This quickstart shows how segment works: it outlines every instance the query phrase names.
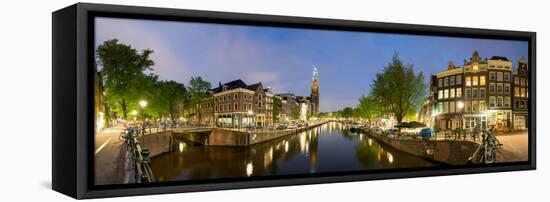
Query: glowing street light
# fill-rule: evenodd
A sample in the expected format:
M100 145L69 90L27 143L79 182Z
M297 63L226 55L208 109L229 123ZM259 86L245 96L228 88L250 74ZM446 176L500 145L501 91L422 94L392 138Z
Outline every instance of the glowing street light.
M463 106L464 108L464 103L461 101L460 100L457 104L457 105L460 111L461 109L462 111Z
M147 105L148 104L147 101L143 100L141 100L140 99L139 104L141 107L141 108L145 108Z
M144 109L147 105L148 104L146 100L140 100L138 104L139 104L141 108L140 112L141 110L142 122L142 131L143 129L142 134L146 133L145 132L145 118Z

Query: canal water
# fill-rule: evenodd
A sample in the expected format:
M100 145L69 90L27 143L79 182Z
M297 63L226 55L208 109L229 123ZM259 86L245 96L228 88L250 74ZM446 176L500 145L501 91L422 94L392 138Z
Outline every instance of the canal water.
M175 181L262 176L316 173L398 168L435 166L437 164L415 156L401 152L379 143L374 139L365 134L348 132L341 123L331 122L301 133L246 147L229 147L203 146L176 139L171 152L159 155L152 159L152 169L157 181Z

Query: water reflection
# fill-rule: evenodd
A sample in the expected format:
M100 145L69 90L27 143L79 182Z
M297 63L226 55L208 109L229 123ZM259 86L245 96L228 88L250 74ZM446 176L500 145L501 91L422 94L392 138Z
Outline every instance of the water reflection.
M310 130L294 135L246 147L210 147L198 145L182 140L176 140L173 146L173 152L160 155L152 159L152 169L158 181L244 177L272 175L299 174L308 173L365 170L374 169L431 166L436 165L423 159L394 150L378 143L366 134L354 133L344 130L340 123L331 122Z

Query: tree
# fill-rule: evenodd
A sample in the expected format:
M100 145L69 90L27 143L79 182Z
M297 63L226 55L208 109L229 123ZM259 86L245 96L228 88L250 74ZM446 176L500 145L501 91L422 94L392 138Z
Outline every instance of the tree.
M425 95L426 86L422 72L415 74L412 64L405 64L398 58L398 54L396 52L388 66L384 67L384 71L377 74L371 87L371 96L380 101L382 105L388 108L389 112L393 114L399 124L401 123L404 117L413 109L417 107L421 104L422 99Z
M102 66L101 73L104 82L106 95L105 96L106 101L110 103L112 107L122 112L122 117L126 120L130 105L136 105L139 98L143 92L142 83L139 82L146 79L144 72L146 70L151 70L154 63L149 57L153 51L148 49L139 52L131 47L131 46L119 43L117 39L112 39L98 46L96 53L96 57L98 58L98 64Z
M158 100L160 105L165 113L166 111L172 120L176 120L175 114L177 105L182 103L188 99L188 95L187 90L184 84L178 83L174 81L162 81L157 84L157 88L159 89L159 94L156 100Z
M341 112L341 117L346 119L354 117L353 116L354 112L353 108L349 107L345 107Z
M291 106L291 118L294 120L298 120L300 117L300 109L299 105L296 104L296 105Z
M359 104L357 106L357 114L359 118L366 119L369 123L375 118L380 115L380 110L378 102L374 97L370 96L362 96L359 100Z
M190 108L196 111L197 109L198 104L202 102L205 99L210 97L211 96L209 92L211 88L211 84L209 82L205 81L199 76L200 77L191 77L191 80L190 80L187 88L189 97L188 98Z
M274 122L279 122L279 120L281 112L281 99L279 97L275 96L274 98L273 96L273 109L272 118Z

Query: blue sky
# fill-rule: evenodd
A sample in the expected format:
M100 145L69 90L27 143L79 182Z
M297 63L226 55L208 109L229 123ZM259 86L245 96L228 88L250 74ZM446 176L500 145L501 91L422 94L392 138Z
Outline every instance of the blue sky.
M313 66L318 66L320 81L320 111L335 111L347 106L355 106L359 97L368 94L374 75L389 63L394 52L398 53L401 60L414 66L416 72L422 71L428 80L429 75L445 69L449 60L454 61L456 65L462 65L464 59L468 59L475 49L479 52L482 58L494 56L504 56L513 61L514 67L521 56L528 56L528 43L523 41L497 40L395 34L335 31L306 29L213 24L108 18L96 18L96 47L103 42L114 38L139 50L148 48L154 51L151 57L156 63L152 70L163 80L174 80L186 84L192 76L201 76L215 87L220 83L224 83L237 79L241 79L250 84L261 81L265 87L270 86L276 92L284 93L289 91L298 95L309 95Z

